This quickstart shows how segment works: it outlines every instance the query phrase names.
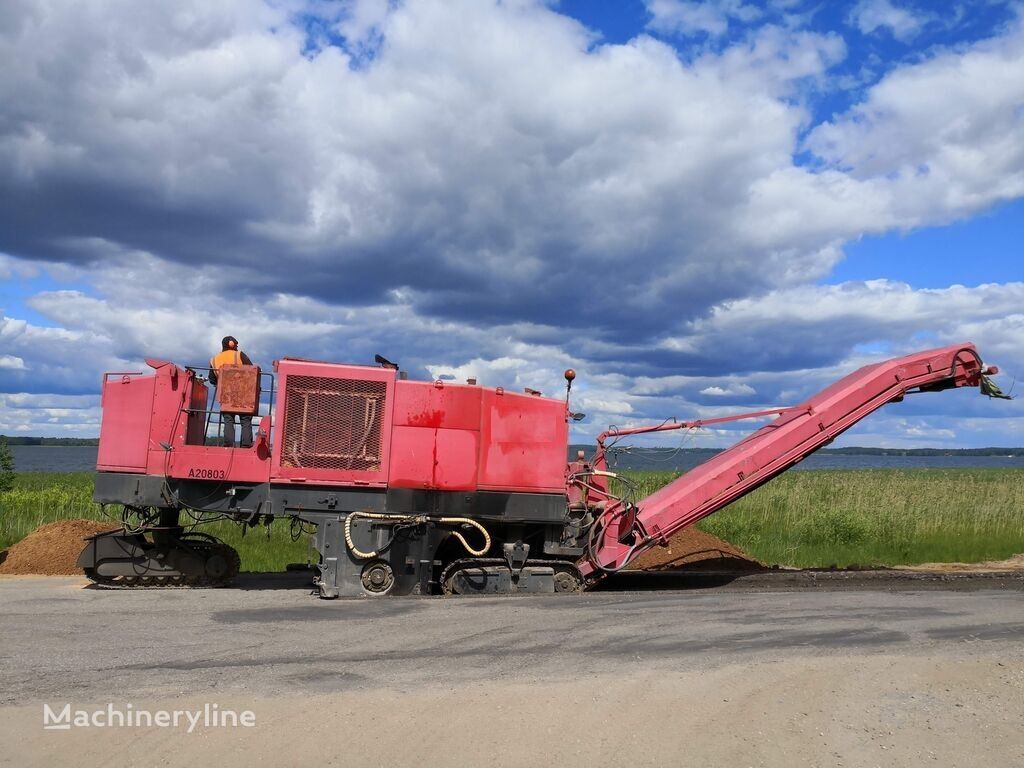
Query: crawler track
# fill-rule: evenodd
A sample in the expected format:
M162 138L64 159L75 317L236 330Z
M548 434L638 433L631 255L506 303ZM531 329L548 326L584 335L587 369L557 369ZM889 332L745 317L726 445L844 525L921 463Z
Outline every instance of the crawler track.
M582 591L583 579L575 563L569 561L547 560L534 559L525 561L524 567L538 567L553 568L555 572L555 592L560 593L570 593ZM460 570L470 570L489 567L508 567L506 560L499 558L467 558L452 562L443 571L440 581L443 595L450 595L459 594L453 590L454 577Z
M200 575L193 575L162 571L158 573L147 573L141 570L137 575L127 576L102 576L90 568L84 569L85 575L98 587L105 589L195 589L214 588L227 585L238 575L241 563L238 552L228 545L212 537L201 539L189 538L186 543L194 550L206 551L207 573Z

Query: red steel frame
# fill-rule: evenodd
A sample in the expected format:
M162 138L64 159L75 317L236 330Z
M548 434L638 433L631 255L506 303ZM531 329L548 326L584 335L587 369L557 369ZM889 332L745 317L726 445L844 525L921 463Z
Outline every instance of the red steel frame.
M973 344L963 343L866 366L841 379L799 406L699 421L675 423L625 430L611 430L598 437L599 449L592 468L599 473L605 470L603 443L609 437L686 428L775 414L777 419L630 508L610 500L598 520L595 544L577 564L586 578L595 579L605 572L618 570L646 549L666 542L669 536L709 515L780 474L886 403L901 399L909 390L980 385L982 375L997 372L994 368L985 369ZM586 482L592 491L608 489L600 473Z

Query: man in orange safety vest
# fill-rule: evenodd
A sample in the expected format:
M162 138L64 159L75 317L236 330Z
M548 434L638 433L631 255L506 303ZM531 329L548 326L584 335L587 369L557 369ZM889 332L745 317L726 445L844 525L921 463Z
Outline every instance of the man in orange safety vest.
M210 363L210 383L216 386L218 382L218 373L223 365L252 365L252 362L246 354L239 349L238 341L232 336L227 336L222 339L222 351L211 358ZM240 448L250 448L253 444L252 421L252 415L222 412L224 427L224 443L226 447L234 447L235 418L238 417L240 426Z

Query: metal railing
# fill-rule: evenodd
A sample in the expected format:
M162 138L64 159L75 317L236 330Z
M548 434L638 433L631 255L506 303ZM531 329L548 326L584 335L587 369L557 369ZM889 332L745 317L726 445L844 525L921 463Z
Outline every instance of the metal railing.
M204 445L209 443L211 424L216 426L215 438L218 444L223 444L223 415L220 410L216 394L216 386L209 383L209 375L213 368L198 366L186 366L186 370L192 372L195 376L208 385L207 407L202 409L187 407L182 410L190 414L202 414L204 419L203 437ZM276 401L275 378L274 374L260 370L260 392L257 413L253 415L254 421L259 418L258 429L266 434L268 446L272 446L273 417L272 412ZM269 429L264 430L264 424L269 424ZM254 423L254 429L258 426Z

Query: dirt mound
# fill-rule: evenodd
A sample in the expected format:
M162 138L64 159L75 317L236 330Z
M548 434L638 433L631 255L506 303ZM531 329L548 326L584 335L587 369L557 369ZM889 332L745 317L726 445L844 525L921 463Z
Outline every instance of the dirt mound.
M0 557L0 574L41 575L78 575L83 572L75 565L84 545L83 539L96 533L117 527L108 522L76 519L58 521L40 526L22 540L6 550L6 557Z
M687 527L670 537L666 547L654 547L643 554L630 564L627 570L661 571L666 570L690 570L757 571L766 569L764 565L751 557L738 548L714 536L692 527Z

